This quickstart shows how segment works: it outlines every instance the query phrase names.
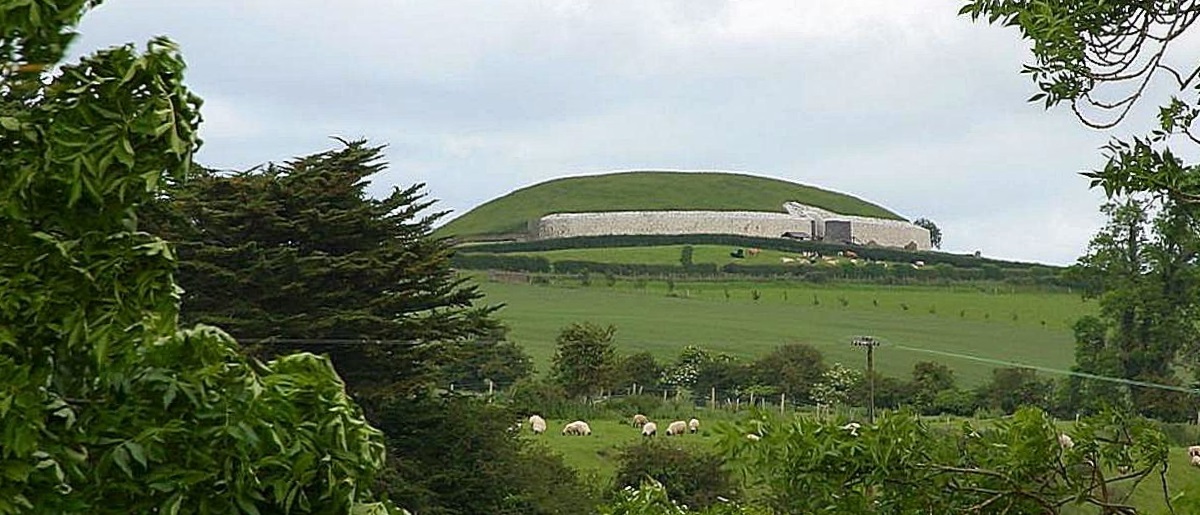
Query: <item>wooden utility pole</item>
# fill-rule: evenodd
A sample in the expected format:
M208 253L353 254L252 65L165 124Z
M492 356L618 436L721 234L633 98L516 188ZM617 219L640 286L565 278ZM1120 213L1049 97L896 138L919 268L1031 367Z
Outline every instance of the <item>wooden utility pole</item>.
M875 389L873 369L873 351L875 347L879 346L879 341L870 336L858 336L851 341L852 345L866 348L867 364L867 376L869 389L868 408L868 422L873 425L875 417Z

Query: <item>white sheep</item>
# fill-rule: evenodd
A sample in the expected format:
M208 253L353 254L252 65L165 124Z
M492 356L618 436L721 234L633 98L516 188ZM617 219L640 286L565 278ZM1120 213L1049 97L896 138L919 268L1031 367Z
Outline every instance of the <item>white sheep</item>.
M1200 445L1195 445L1187 448L1187 452L1189 457L1193 457L1200 456Z
M642 428L642 436L647 437L652 437L656 436L657 428L656 423L652 422L646 422Z
M1064 449L1068 450L1072 449L1074 445L1073 441L1069 435L1060 433L1057 439L1060 446Z
M632 424L635 427L644 427L645 424L649 422L648 417L642 414L637 414L633 417Z
M541 434L545 432L547 427L546 421L540 416L535 414L529 418L529 424L533 433L536 434Z
M1194 466L1200 467L1200 456L1193 456L1191 459L1190 463Z
M698 432L700 424L699 420L695 418L691 418L688 423L688 429L690 433L694 434Z
M683 421L673 421L668 427L666 431L666 436L679 435L684 434L687 430L687 423Z
M587 436L591 435L591 431L590 427L586 422L577 420L566 425L562 431L562 435L566 435Z

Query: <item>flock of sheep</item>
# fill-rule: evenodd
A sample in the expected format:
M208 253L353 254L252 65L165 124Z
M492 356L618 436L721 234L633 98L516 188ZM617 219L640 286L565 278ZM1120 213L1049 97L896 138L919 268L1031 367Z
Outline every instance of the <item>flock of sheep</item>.
M666 436L679 435L690 432L694 434L699 431L700 420L693 418L687 422L681 420L672 422L666 429ZM592 432L589 424L580 420L567 423L560 432L564 436L590 436ZM652 437L657 435L657 424L649 420L645 415L637 414L632 418L632 426L641 428L643 437ZM533 434L538 435L546 432L547 426L545 419L535 414L529 417L528 423ZM513 429L520 429L519 423Z

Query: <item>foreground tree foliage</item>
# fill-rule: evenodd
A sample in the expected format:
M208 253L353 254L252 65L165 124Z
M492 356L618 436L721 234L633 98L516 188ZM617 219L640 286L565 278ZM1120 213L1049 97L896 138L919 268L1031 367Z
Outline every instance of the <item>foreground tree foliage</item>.
M327 361L310 354L288 356L263 364L242 358L233 339L214 327L179 328L174 254L170 244L139 229L138 209L153 201L167 177L181 181L195 149L199 100L182 85L183 62L175 45L160 37L139 52L129 45L101 51L55 70L83 12L98 1L0 2L0 478L0 513L362 513L387 511L383 504L367 504L371 482L385 459L381 434L366 423Z
M1200 16L1200 2L1189 0L1174 2L1149 2L1138 0L1086 0L1064 1L1022 0L968 0L959 13L1018 29L1023 37L1032 43L1033 61L1021 70L1033 80L1039 91L1028 100L1043 103L1047 108L1067 103L1084 125L1103 130L1119 125L1146 94L1166 91L1169 97L1150 100L1159 104L1158 126L1146 136L1127 141L1115 140L1106 148L1109 160L1103 170L1085 173L1110 196L1142 192L1161 194L1185 207L1195 216L1200 200L1200 176L1194 165L1187 165L1168 147L1172 141L1200 144L1194 126L1200 111L1200 66L1187 56L1175 55L1172 51ZM1163 87L1148 88L1155 76L1163 79L1155 83Z
M926 426L920 418L904 413L887 415L875 426L852 430L806 418L783 421L769 415L726 430L720 445L751 481L748 490L762 492L763 500L777 513L1051 513L1063 513L1076 506L1093 506L1105 513L1137 513L1128 501L1137 484L1165 491L1168 447L1166 440L1148 421L1109 413L1081 421L1070 433L1074 446L1061 446L1055 422L1038 409L1026 408L990 428L974 428L965 423L959 431L939 431ZM746 434L761 435L758 440L747 439Z

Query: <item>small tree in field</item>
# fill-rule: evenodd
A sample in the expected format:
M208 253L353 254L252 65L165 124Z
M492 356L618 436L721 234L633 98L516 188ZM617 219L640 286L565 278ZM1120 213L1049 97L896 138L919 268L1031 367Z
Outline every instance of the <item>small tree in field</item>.
M611 388L617 360L614 342L615 326L601 326L588 322L572 324L563 329L557 339L557 346L553 359L552 373L555 379L570 396L591 396L606 388Z

